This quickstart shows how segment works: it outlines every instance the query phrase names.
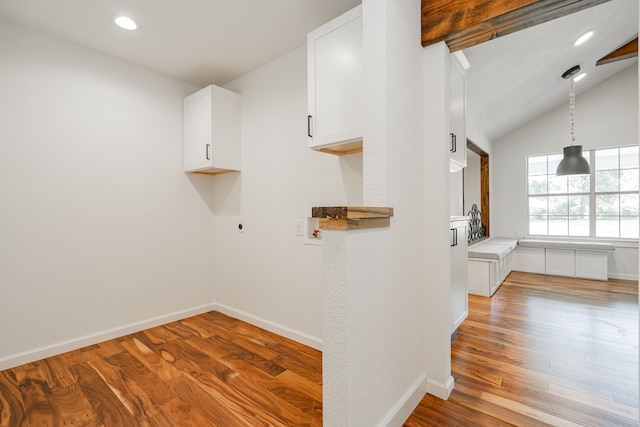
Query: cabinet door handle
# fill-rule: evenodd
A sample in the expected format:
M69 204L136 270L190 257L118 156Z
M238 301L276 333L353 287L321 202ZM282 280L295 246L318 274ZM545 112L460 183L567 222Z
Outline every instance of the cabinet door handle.
M206 160L210 160L210 144L206 144L205 154L206 156Z
M454 247L458 245L457 231L457 228L451 228L452 236L451 245L449 246Z
M307 123L308 127L308 137L313 137L312 133L311 132L311 124L312 116L310 115L308 115Z
M451 139L451 145L450 152L455 153L457 150L457 139L456 134L452 133L450 133Z

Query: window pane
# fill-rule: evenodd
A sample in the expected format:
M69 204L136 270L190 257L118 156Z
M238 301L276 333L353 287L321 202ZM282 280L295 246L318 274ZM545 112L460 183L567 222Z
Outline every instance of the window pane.
M589 236L590 233L589 218L588 216L569 216L569 236Z
M619 216L619 197L618 193L613 195L596 195L596 214L598 217L605 216Z
M610 149L596 150L596 171L609 170L618 170L618 148Z
M529 188L528 193L531 194L547 194L547 175L539 175L537 176L529 176L529 180L528 185Z
M549 235L564 236L568 235L568 216L553 216L555 217L549 216Z
M578 196L569 196L569 214L573 216L580 216L588 218L589 212L589 195L582 195Z
M640 221L638 215L633 217L622 217L620 222L621 222L620 226L621 228L620 237L627 238L639 238L639 229Z
M564 216L568 215L569 211L568 204L568 196L551 196L547 199L549 199L549 216Z
M590 190L590 176L569 176L568 178L569 182L569 186L568 191L570 193L588 193Z
M549 175L548 186L548 194L556 194L567 193L568 186L567 184L568 180L566 176L557 177L554 175Z
M534 235L547 235L547 220L546 216L531 216L529 223L529 234Z
M547 197L529 197L529 213L530 217L537 215L542 215L547 216Z
M620 195L620 211L621 215L629 216L635 216L639 215L639 196L636 192L636 194L624 194Z
M555 154L553 155L549 155L548 158L548 174L556 176L555 175L558 165L563 158L563 154Z
M626 169L639 168L639 155L638 146L634 146L630 147L624 147L620 148L620 169Z
M596 237L619 237L619 222L618 217L613 218L609 217L596 217Z
M532 156L528 158L528 176L535 175L547 175L547 156Z
M620 171L620 191L638 191L639 187L639 180L638 169L628 169Z
M595 174L595 192L617 192L619 187L619 170L613 170L611 171L597 171Z

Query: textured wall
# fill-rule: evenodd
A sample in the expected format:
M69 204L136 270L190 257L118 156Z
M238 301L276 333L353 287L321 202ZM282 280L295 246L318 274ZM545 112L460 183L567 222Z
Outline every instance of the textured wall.
M449 253L448 248L448 167L443 96L434 102L441 119L437 130L426 139L423 82L423 53L419 42L419 1L372 0L363 2L364 58L365 67L364 90L364 155L363 176L365 205L392 206L396 212L389 228L326 233L323 249L323 266L325 309L323 315L324 423L333 426L370 426L401 425L425 392L428 377L442 384L448 379L450 315L448 292ZM429 223L426 209L432 210L435 223Z

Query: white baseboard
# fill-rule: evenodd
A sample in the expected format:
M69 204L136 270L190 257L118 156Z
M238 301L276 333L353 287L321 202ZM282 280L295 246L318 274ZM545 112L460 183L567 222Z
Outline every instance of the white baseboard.
M427 381L427 393L437 397L443 400L447 400L449 396L453 390L454 386L454 378L450 375L445 384L434 380L430 378Z
M12 354L0 359L0 371L8 369L67 352L89 346L137 332L207 312L216 310L233 317L244 321L300 343L304 344L321 351L322 347L320 339L281 325L223 305L211 303L134 323L84 336L74 339L20 353Z
M214 304L207 304L201 306L164 315L100 332L92 334L44 347L37 348L33 350L26 352L14 354L0 359L0 371L8 369L60 354L92 345L165 324L214 310Z
M215 310L227 315L251 324L308 346L320 351L322 350L322 343L320 339L293 329L289 328L242 311L220 304L213 304Z
M378 425L381 427L401 427L413 412L427 392L427 387L426 374L424 374L411 386L389 413Z
M630 274L613 274L609 273L608 278L613 279L625 280L638 281L638 275Z

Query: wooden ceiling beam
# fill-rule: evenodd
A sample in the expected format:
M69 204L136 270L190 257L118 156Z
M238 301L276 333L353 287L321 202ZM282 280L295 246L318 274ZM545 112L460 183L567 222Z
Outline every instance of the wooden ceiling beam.
M452 52L459 50L557 18L609 1L610 0L422 0L421 10L422 28L422 47L444 41Z
M610 53L596 62L596 66L631 58L638 56L638 36L634 39L623 46Z

